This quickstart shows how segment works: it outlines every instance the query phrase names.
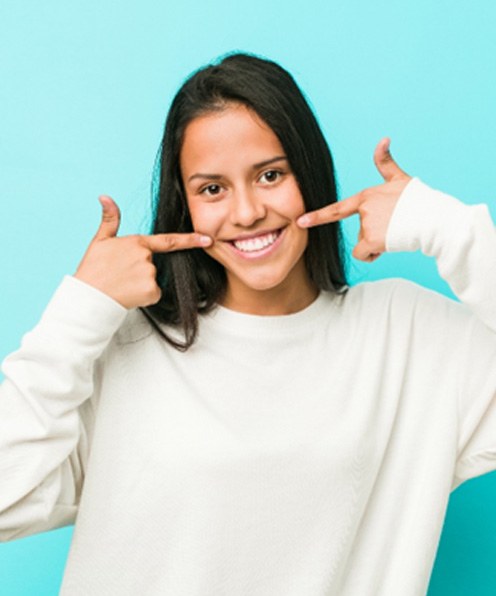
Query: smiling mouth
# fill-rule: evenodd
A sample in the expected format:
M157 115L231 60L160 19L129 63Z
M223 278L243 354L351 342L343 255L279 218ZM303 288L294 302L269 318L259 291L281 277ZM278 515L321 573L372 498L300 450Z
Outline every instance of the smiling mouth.
M230 241L231 244L238 250L244 253L250 253L259 251L273 245L279 237L283 229L279 229L258 236Z

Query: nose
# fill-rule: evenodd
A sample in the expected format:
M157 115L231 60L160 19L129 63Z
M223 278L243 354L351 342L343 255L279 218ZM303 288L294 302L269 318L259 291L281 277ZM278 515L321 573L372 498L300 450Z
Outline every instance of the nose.
M233 194L230 213L230 217L232 225L240 226L248 228L266 216L266 208L262 199L256 192L250 189L242 189L237 191Z

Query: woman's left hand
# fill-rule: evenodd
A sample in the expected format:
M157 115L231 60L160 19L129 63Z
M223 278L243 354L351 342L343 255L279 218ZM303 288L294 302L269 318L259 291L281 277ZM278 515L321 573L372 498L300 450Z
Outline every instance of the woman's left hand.
M403 190L411 179L394 161L389 150L390 138L384 138L378 144L374 153L374 162L385 182L380 185L368 188L350 197L315 211L307 213L298 218L297 223L301 228L306 228L338 221L355 214L360 216L360 227L358 241L351 254L358 260L371 262L378 258L386 249L385 244L386 234L390 219L397 202Z

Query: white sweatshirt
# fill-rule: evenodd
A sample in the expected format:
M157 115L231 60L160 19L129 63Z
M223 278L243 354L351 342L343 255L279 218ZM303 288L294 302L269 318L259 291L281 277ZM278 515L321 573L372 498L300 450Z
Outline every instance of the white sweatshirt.
M402 596L425 594L450 492L460 482L496 468L496 233L486 205L468 206L413 179L402 194L388 229L387 250L420 250L436 258L440 272L463 303L458 303L408 281L396 279L358 284L342 296L322 292L312 305L293 315L264 317L238 313L221 307L201 319L199 341L185 354L172 349L154 332L138 310L128 311L99 291L71 277L65 277L36 328L24 337L21 348L4 361L5 380L0 390L0 536L6 540L76 522L61 594L65 595L112 596L158 595L173 596Z

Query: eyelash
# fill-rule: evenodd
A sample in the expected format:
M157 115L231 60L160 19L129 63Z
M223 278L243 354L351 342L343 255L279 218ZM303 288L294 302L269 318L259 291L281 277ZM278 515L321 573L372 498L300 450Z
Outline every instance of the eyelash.
M282 176L283 176L284 172L282 170L272 169L268 170L261 175L260 178L269 174L277 174L276 179L272 181L267 183L267 185L271 185L279 181ZM213 187L220 188L220 184L209 184L199 190L199 194L204 194L212 197L217 196L218 193L213 195L209 195L205 192Z

